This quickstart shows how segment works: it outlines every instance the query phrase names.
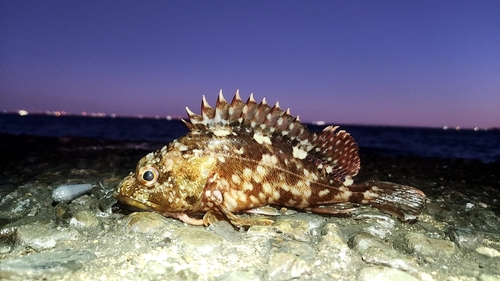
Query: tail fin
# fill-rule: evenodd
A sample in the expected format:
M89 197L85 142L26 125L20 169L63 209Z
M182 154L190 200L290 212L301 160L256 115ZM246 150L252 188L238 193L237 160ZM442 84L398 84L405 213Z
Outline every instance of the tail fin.
M375 182L368 182L354 185L349 188L355 192L360 192L361 196L358 197L359 201L357 203L370 205L382 211L398 217L399 218L404 221L411 222L417 220L423 210L425 203L425 194L420 190L409 186L401 185L389 182L384 182L379 181Z

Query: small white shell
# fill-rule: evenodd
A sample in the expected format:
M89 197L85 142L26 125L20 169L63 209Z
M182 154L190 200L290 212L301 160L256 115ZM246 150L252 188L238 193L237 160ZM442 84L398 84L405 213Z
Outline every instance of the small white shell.
M56 202L68 202L88 192L93 188L92 184L72 184L68 185L62 185L53 190L52 197L52 199Z

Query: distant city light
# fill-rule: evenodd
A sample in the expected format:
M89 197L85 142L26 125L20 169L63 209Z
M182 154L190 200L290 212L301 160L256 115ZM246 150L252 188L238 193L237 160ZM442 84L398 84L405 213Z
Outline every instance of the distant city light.
M18 112L20 116L24 116L28 115L28 111L24 110L19 110Z

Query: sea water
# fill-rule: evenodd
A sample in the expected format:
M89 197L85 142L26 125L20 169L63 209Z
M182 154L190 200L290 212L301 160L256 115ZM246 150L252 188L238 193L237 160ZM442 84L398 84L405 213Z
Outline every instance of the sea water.
M402 155L411 155L421 157L435 157L451 159L463 158L468 159L477 159L486 163L500 160L500 130L496 129L485 130L429 128L374 126L341 125L340 128L350 133L358 143L361 150L368 149L377 153L393 156ZM0 133L19 135L23 134L27 135L61 137L81 137L106 140L143 141L167 143L188 132L186 126L179 120L170 120L155 118L125 118L68 116L36 115L0 114ZM310 131L321 131L325 126L306 124Z

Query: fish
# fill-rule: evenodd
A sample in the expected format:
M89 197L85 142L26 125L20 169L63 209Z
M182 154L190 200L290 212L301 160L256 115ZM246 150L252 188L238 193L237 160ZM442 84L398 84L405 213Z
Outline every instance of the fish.
M231 102L227 102L220 91L214 108L202 96L201 116L185 107L190 121L182 120L190 131L158 150L144 156L133 171L121 181L113 195L121 205L138 210L156 212L164 216L176 218L190 225L209 225L217 221L224 220L238 227L258 225L269 225L275 222L270 215L245 216L243 212L258 213L267 206L273 206L326 215L349 215L360 205L369 205L406 222L415 222L421 214L425 205L425 194L417 188L389 182L375 181L355 183L353 179L360 169L359 146L350 134L336 126L328 126L320 132L310 132L298 117L293 117L289 110L282 110L278 102L272 106L268 105L265 98L258 104L252 94L245 103L237 90ZM343 204L352 204L355 208L343 208Z

